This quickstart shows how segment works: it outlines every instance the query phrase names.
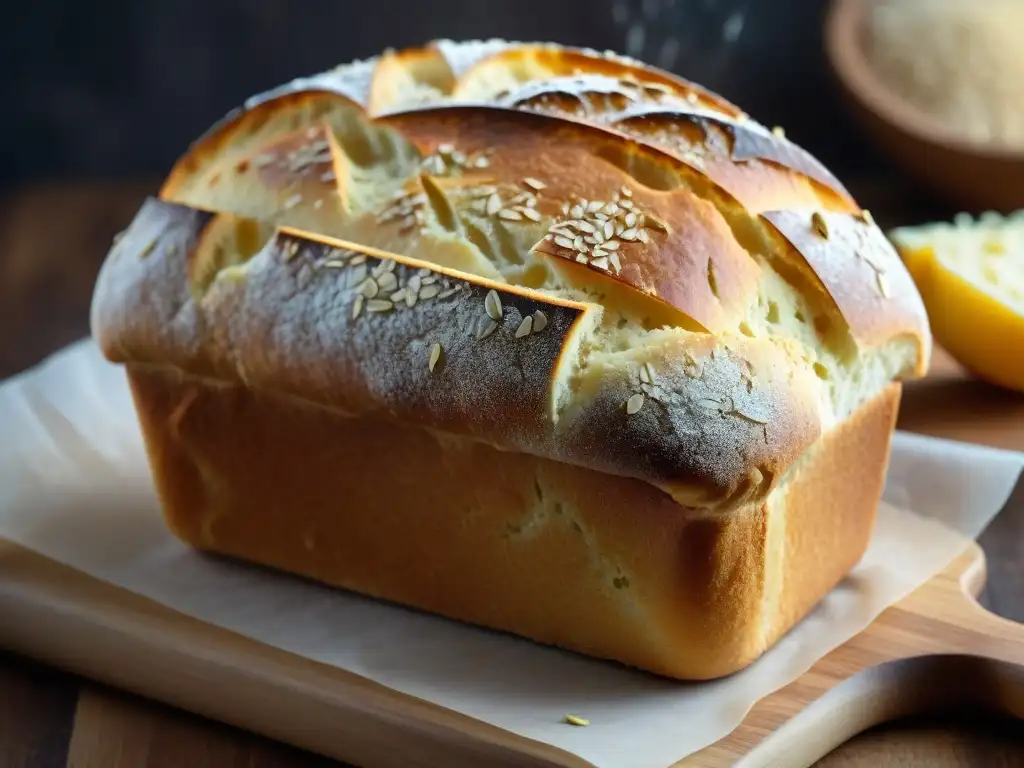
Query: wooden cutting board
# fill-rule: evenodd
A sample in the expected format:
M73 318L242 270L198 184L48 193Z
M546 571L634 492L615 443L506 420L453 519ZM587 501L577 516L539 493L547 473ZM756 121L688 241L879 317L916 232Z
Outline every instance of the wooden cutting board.
M0 645L108 684L361 766L509 765L576 766L583 764L563 751L533 742L340 671L265 646L182 615L8 543L0 542ZM864 632L828 655L798 680L758 703L732 735L681 762L679 766L710 768L725 766L808 766L866 727L897 717L951 706L985 707L1024 719L1024 627L988 613L973 600L986 579L982 549L972 542L943 572L882 615Z

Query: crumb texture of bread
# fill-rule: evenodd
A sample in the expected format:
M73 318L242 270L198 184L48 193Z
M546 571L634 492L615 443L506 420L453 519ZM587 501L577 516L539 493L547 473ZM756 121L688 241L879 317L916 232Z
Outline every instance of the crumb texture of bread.
M900 381L924 374L932 348L927 316L914 284L887 239L836 178L807 152L700 85L619 55L547 44L493 41L434 42L305 77L253 97L195 141L111 249L98 278L92 308L92 330L108 359L126 365L168 522L189 543L396 601L677 677L705 679L737 670L757 657L844 575L866 547L884 475Z

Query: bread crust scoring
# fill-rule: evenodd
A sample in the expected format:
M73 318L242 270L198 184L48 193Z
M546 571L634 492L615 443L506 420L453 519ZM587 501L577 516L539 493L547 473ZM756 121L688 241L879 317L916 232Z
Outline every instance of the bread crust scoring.
M922 374L931 351L927 320L914 285L884 237L838 181L809 154L701 87L625 58L541 44L439 42L299 80L251 99L195 142L107 258L96 288L92 327L107 356L119 362L176 368L188 374L268 390L354 416L387 419L654 484L687 506L726 511L763 498L842 414L832 392L873 360L885 358L873 388L847 400L862 403L894 380Z

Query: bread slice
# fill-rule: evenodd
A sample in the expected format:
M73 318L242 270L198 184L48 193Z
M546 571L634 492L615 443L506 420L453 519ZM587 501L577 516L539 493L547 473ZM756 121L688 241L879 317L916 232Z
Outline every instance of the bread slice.
M167 521L190 544L442 614L681 678L710 678L738 670L760 655L850 569L867 544L883 479L902 379L923 373L931 351L927 318L915 287L885 237L842 187L813 157L699 86L624 58L544 44L438 42L343 67L254 98L196 142L112 250L98 280L93 307L93 330L108 358L126 365Z

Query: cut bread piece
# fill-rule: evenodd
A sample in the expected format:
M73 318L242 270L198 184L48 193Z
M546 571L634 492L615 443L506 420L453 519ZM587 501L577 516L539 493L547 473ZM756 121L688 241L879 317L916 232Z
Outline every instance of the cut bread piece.
M1001 386L1024 391L1024 229L1024 211L1007 216L991 212L975 218L963 213L953 221L897 229L890 233L919 288L931 318L937 341L963 365L978 376Z

